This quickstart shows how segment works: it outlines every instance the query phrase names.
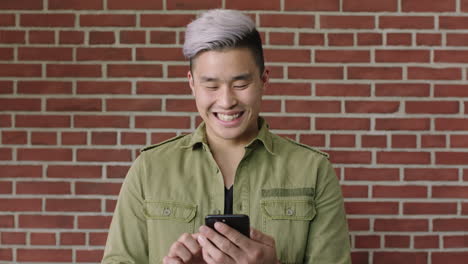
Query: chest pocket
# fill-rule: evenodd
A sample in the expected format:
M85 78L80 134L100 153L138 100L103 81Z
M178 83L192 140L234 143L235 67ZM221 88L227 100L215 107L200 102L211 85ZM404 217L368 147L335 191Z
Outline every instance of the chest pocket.
M313 199L312 197L276 198L272 198L261 201L263 224L263 232L267 233L275 238L277 254L282 263L303 263L310 223L316 215Z
M197 206L194 204L185 203L173 201L145 201L144 210L146 218L148 234L148 246L150 263L162 263L162 259L168 252L171 245L184 233L194 233L194 221L197 211Z

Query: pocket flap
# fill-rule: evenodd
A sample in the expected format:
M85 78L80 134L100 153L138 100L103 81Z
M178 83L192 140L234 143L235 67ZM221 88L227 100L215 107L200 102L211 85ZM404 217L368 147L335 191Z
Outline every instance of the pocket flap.
M196 216L197 206L193 204L184 203L172 201L145 201L145 209L144 209L146 217L150 219L173 220L184 222L189 222Z
M308 199L300 200L289 200L285 199L283 200L265 200L261 202L263 212L268 218L276 220L312 220L316 213L314 205L312 200Z

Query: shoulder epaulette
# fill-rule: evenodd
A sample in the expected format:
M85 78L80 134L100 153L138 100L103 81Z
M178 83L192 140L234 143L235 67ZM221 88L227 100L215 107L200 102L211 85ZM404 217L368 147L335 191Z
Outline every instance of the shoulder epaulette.
M175 137L174 137L164 141L160 142L159 143L148 146L145 147L141 149L141 152L143 152L160 146L168 143L171 142L175 141L187 135L180 135Z
M317 149L312 147L305 144L300 143L296 141L286 137L287 140L295 144L310 150L323 156L327 158L327 159L329 158L329 154L321 151Z

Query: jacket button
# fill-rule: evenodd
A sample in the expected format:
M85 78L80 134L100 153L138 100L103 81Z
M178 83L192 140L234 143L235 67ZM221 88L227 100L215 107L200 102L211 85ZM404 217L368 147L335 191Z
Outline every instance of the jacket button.
M219 209L215 209L214 211L213 209L213 214L217 215L221 214L221 211Z
M164 208L163 213L164 216L169 216L171 214L171 210L168 208Z
M292 208L288 208L286 211L286 213L289 217L290 216L294 215L294 210Z

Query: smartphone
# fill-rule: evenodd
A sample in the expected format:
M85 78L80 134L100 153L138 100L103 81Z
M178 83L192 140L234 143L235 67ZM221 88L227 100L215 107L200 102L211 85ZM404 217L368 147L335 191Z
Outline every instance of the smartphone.
M247 237L250 237L250 225L249 216L247 215L240 214L236 214L234 215L207 215L205 218L205 225L206 225L211 228L214 229L214 224L217 222L222 222L235 229Z

